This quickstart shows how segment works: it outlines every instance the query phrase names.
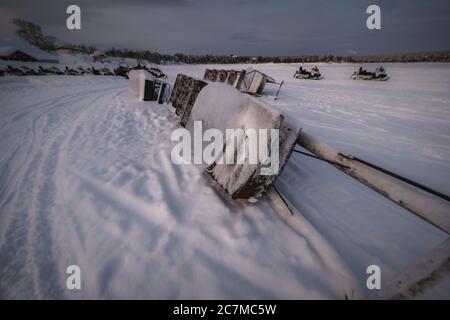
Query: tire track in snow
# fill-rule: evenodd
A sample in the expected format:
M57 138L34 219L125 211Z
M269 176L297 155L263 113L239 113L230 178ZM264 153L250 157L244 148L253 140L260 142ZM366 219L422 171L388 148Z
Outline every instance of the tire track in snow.
M78 101L76 105L84 105L88 106L76 116L68 127L64 126L52 141L49 150L46 152L47 156L40 171L41 176L38 180L43 182L36 199L38 203L36 211L37 215L36 243L43 244L54 244L55 242L52 236L55 224L59 227L60 224L55 221L55 207L60 203L63 210L64 202L63 188L57 191L61 186L61 176L62 172L65 168L65 158L67 141L71 138L75 127L84 126L84 121L89 118L94 108L98 106L100 101L112 91L108 88L99 92L90 93ZM38 272L38 283L37 287L44 291L42 297L61 297L64 293L64 289L57 286L58 284L64 285L65 275L60 271L65 270L68 264L57 265L59 261L55 258L55 252L56 248L51 248L41 245L35 247L34 253L35 267ZM67 124L68 120L66 118L62 124Z
M21 167L22 175L16 175L16 183L12 184L8 183L9 191L14 193L13 200L6 192L2 192L2 211L5 209L3 205L6 198L9 202L9 208L13 210L12 221L5 221L4 216L2 221L6 230L0 250L1 271L0 278L1 292L12 286L23 283L26 289L19 287L14 290L7 290L10 294L14 292L27 292L30 297L47 298L61 297L62 293L54 283L61 283L55 280L59 273L56 269L51 247L46 246L53 244L51 222L49 218L54 205L54 199L56 188L54 181L55 170L64 136L64 128L59 126L67 124L65 117L74 112L83 102L90 103L98 99L99 92L109 92L111 88L91 91L80 99L79 95L65 96L45 102L31 105L34 107L39 105L38 115L33 117L30 148L27 153L27 162ZM62 123L53 123L55 131L51 132L47 140L43 139L44 133L42 128L49 129L45 120L52 116L51 112L63 112ZM29 106L30 114L34 114L34 109ZM30 279L33 279L33 285L30 285ZM58 130L63 132L57 134Z
M39 147L43 128L46 126L46 122L41 120L46 120L48 113L58 109L68 104L72 104L75 102L80 100L79 94L74 94L72 95L64 96L53 99L47 99L41 102L23 108L32 112L29 113L33 115L32 111L39 113L32 118L31 129L27 129L27 134L29 133L31 137L25 137L23 142L27 143L28 149L26 152L22 151L21 153L26 155L23 164L15 165L18 169L14 172L9 172L5 169L2 173L2 178L0 181L0 186L2 191L1 195L5 195L8 190L6 189L13 189L15 186L15 181L21 181L23 177L19 172L23 167L27 167L31 161L32 155L36 154L37 150ZM12 155L7 161L1 161L3 167L8 167L10 162L13 160L18 161ZM102 89L100 90L95 90L84 97L94 96L106 89ZM17 144L17 150L24 149L24 145ZM1 123L3 128L8 131L8 124ZM0 210L2 207L2 199L0 199ZM37 107L44 108L44 110L39 109L35 110L34 108L39 108ZM5 154L9 154L6 151Z

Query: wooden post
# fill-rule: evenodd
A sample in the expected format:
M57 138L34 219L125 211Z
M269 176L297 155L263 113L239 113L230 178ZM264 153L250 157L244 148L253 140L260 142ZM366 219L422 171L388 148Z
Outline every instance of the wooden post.
M299 145L321 158L336 163L335 167L376 191L404 208L425 220L450 235L450 202L429 193L424 192L411 185L404 182L361 162L354 159L350 156L345 156L339 153L330 147L304 132L301 132L297 141Z

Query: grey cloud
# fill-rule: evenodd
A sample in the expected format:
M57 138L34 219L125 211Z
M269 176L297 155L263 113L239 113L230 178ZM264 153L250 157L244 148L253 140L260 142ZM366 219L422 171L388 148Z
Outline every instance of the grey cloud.
M228 53L255 55L286 55L324 53L343 54L350 48L360 54L450 49L450 0L398 0L394 1L382 0L375 1L382 8L382 31L369 31L365 26L366 15L365 10L372 0L345 0L341 1L309 0L229 0L225 1L211 0L132 0L124 1L116 0L80 1L64 0L42 0L37 4L23 0L2 0L0 7L0 37L12 30L6 19L10 17L19 17L39 23L45 32L66 41L77 42L104 47L126 47L134 49L148 49L165 53L183 52L188 53ZM82 30L74 32L65 29L65 7L74 3L80 5L82 12Z

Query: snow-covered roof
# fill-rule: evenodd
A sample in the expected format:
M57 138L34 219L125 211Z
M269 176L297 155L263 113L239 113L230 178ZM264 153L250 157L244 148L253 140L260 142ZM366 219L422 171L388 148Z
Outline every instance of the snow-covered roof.
M44 51L36 47L29 44L22 40L17 38L11 39L0 40L0 56L6 57L12 54L17 51L23 52L39 61L58 61L57 57L54 55Z

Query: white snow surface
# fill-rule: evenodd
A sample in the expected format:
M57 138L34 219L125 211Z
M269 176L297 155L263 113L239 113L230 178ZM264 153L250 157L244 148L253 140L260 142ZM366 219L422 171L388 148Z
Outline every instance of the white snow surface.
M0 77L0 298L83 298L224 299L283 298L354 299L368 297L373 293L366 289L366 267L375 264L381 266L383 286L445 239L447 235L327 164L294 153L276 185L296 210L293 217L273 190L255 204L227 199L200 167L192 165L176 165L171 162L171 135L179 120L170 106L129 98L127 91L127 81L119 77L85 76L43 76L11 77ZM450 189L450 64L402 64L384 65L392 80L385 82L354 81L348 78L358 66L349 64L318 65L326 79L319 81L296 80L292 77L298 65L266 64L255 67L278 80L285 80L278 100L260 99L290 116L306 131L342 152L354 154L448 194ZM248 66L168 65L161 67L173 84L177 72L201 78L205 68L243 68ZM82 290L67 290L66 267L75 264L81 267ZM450 298L449 279L428 293L427 298Z

